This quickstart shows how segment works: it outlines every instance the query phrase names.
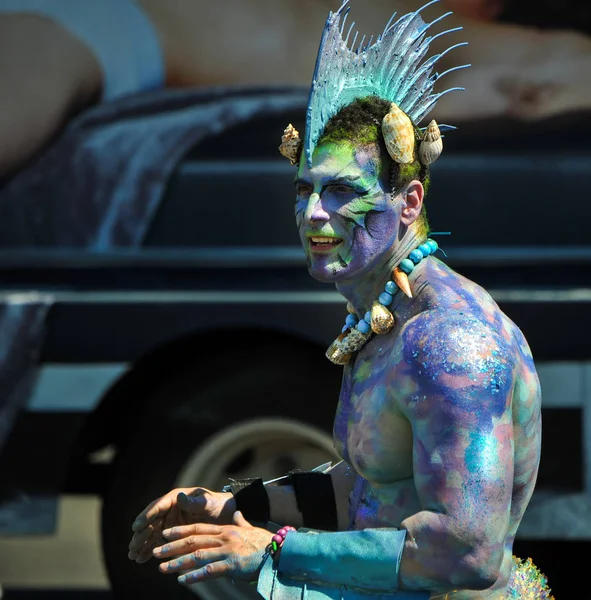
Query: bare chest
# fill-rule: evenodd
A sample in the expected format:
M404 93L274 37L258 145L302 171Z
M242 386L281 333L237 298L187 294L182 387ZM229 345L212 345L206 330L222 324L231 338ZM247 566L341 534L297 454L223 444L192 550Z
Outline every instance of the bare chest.
M351 367L345 367L341 392L334 425L334 440L337 451L364 479L376 484L389 484L412 476L412 431L409 423L401 414L396 404L396 381L391 378L389 366L391 354L378 352L379 348L374 348L374 352L362 353Z

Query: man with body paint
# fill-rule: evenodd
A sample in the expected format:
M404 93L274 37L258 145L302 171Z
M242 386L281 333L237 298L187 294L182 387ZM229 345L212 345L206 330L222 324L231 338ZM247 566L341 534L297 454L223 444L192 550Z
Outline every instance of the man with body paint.
M434 95L408 96L378 87L376 95L358 91L319 124L311 115L326 100L324 61L335 61L331 39L341 11L329 17L315 74L304 146L294 144L285 153L296 165L296 220L311 276L335 286L348 302L349 315L342 333L326 354L345 369L334 425L334 443L342 460L326 474L334 497L334 516L310 532L304 505L314 504L314 478L304 487L296 477L290 485L265 485L264 494L269 522L297 527L299 531L280 530L274 547L269 529L252 525L237 493L194 488L171 491L147 507L136 519L129 557L141 563L152 557L162 560L161 572L178 574L180 582L193 583L224 576L258 583L259 593L266 599L323 598L471 599L550 598L545 578L530 562L514 558L511 545L534 488L540 456L540 386L527 340L483 288L459 275L433 256L438 244L427 239L428 227L423 201L428 188L433 139L414 125L421 113L407 108L429 103ZM417 36L395 23L376 43L383 52L389 34L399 42L406 36L416 52ZM344 82L359 81L347 66L329 76ZM318 479L316 501L323 504L327 481ZM403 25L422 27L414 12ZM287 129L283 144L299 138ZM403 89L412 72L394 84ZM361 58L371 45L356 53Z

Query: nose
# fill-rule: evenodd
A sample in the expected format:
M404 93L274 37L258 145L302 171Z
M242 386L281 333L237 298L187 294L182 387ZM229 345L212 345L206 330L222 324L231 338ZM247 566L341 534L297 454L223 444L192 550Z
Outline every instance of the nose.
M325 222L329 220L330 216L325 210L322 204L321 198L318 193L312 193L310 196L307 207L305 213L305 219L310 222Z

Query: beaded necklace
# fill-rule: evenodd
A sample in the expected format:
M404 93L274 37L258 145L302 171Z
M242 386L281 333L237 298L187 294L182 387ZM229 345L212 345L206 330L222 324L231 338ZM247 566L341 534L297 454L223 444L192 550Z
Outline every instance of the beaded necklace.
M395 324L394 316L387 307L393 303L394 297L399 290L411 299L412 294L408 280L408 275L413 271L415 266L428 256L436 252L438 248L438 243L431 239L428 239L409 253L408 257L402 260L392 271L392 279L385 284L384 290L372 304L371 310L366 313L363 318L359 319L353 306L347 302L348 315L341 333L328 348L325 356L333 363L339 365L345 365L349 363L354 353L361 349L374 333L380 335L388 333Z

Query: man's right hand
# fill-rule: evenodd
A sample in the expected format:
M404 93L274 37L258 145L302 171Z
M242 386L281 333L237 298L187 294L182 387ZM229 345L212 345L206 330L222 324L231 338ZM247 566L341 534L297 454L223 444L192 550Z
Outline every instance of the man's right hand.
M153 549L163 543L161 532L172 527L197 523L209 523L223 525L232 524L232 516L236 510L236 504L232 493L214 492L202 487L193 488L178 488L173 490L149 504L138 516L131 527L134 533L129 546L129 558L139 563L146 562L152 555Z

